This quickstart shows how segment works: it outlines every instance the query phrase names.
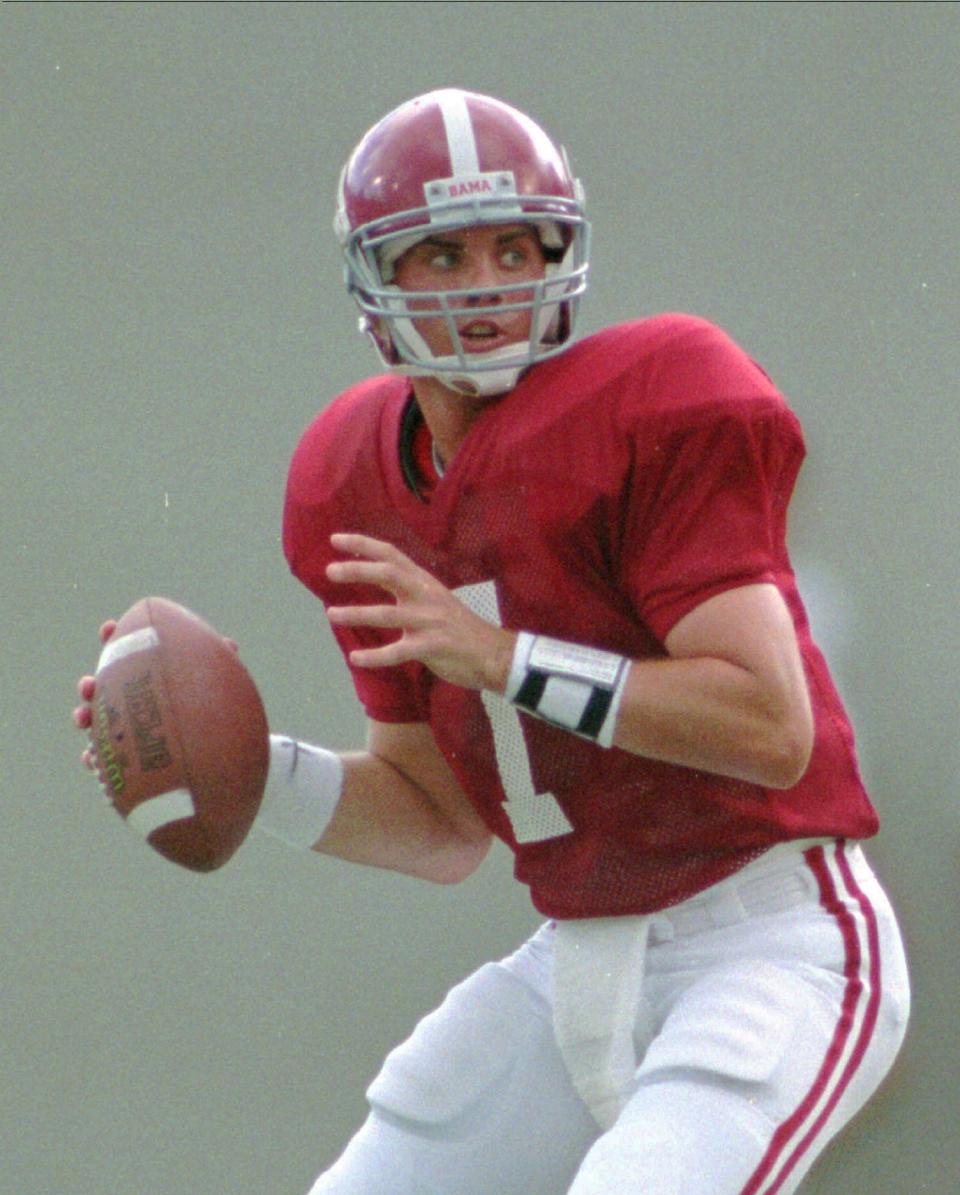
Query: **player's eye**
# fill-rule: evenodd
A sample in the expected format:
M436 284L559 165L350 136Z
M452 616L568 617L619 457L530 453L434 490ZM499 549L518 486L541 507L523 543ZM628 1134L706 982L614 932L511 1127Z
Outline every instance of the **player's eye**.
M512 246L505 249L501 255L501 263L506 267L517 267L526 264L530 257L529 251L525 247L519 246Z
M459 255L457 251L444 249L435 251L429 256L427 264L432 268L440 270L449 270L455 268L459 262Z

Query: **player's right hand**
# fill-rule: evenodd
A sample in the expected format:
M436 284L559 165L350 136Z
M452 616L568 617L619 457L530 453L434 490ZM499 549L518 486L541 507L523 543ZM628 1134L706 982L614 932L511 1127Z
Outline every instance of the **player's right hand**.
M92 705L95 689L95 677L91 675L83 675L77 683L77 691L82 703L73 709L72 718L74 726L81 731L88 731L92 722ZM99 636L102 644L106 643L112 635L117 625L117 621L111 619L102 624L99 631ZM87 747L81 755L82 762L88 768L93 769L95 765L91 748Z

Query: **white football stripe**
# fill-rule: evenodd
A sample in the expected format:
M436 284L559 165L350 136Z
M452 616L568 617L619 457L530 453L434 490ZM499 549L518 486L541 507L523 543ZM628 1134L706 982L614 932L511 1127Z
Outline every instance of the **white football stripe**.
M142 802L133 809L126 818L127 824L145 838L158 829L175 821L193 816L195 808L191 793L185 788L168 792Z
M451 161L451 176L456 177L462 174L476 174L480 169L476 142L465 96L452 91L441 93L440 103Z
M147 626L141 629L111 640L106 644L100 655L97 666L98 673L111 664L129 655L155 647L159 644L159 636L154 626Z

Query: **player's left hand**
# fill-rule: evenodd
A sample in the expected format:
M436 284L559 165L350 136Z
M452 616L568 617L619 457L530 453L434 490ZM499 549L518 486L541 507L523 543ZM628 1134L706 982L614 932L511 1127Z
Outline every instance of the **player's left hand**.
M72 710L72 723L78 729L88 733L93 720L92 706L95 694L95 677L91 675L84 675L77 681L77 692L82 703ZM116 619L109 619L99 627L99 637L101 644L106 644L113 634L117 624ZM95 770L95 762L93 752L89 746L82 751L81 760L85 767L91 770Z
M386 667L417 660L443 679L466 688L504 690L515 644L515 635L475 615L444 585L393 545L364 535L337 533L330 538L335 549L356 558L329 564L326 573L331 581L377 586L393 596L392 604L330 607L326 613L334 625L396 629L402 632L398 640L377 648L352 650L350 663L365 668Z

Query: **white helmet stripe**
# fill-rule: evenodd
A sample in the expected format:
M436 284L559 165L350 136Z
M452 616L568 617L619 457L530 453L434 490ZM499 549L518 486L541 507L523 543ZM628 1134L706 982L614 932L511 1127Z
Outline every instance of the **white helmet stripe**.
M444 123L451 163L451 176L456 177L462 174L477 174L480 169L477 146L467 104L466 96L461 92L450 90L441 92L438 96Z

